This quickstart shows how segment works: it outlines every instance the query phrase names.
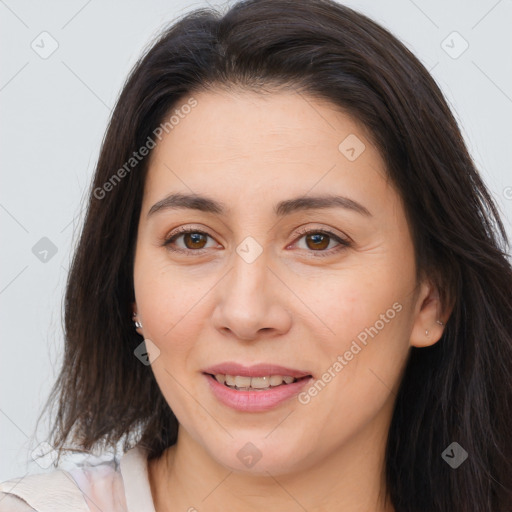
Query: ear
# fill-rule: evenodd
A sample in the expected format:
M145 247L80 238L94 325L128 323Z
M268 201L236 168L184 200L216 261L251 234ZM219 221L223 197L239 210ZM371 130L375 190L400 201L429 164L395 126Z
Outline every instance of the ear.
M415 306L415 314L414 321L410 337L410 346L423 347L430 346L439 341L444 331L446 323L451 312L452 306L449 311L443 311L438 290L429 280L423 280L420 285Z

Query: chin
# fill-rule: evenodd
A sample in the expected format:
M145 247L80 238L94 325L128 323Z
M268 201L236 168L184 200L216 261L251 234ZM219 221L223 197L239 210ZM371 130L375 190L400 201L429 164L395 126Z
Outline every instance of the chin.
M300 469L305 465L303 456L308 456L296 448L304 441L298 439L296 444L290 444L290 437L285 444L284 439L276 436L274 440L264 438L269 432L268 430L258 436L249 437L245 436L228 440L226 448L219 451L218 443L210 452L219 464L236 473L268 477L269 473L274 476L291 473Z

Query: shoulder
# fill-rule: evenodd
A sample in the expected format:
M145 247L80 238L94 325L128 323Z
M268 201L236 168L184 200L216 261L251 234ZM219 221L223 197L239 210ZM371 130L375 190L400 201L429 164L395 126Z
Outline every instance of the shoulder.
M115 460L96 462L91 464L90 460L80 464L53 470L46 473L31 474L5 481L0 483L0 512L88 512L100 510L112 512L126 512L130 510L143 510L147 512L155 512L148 475L147 452L141 446L136 446L125 452L120 461Z
M5 493L0 491L0 512L38 512L31 507L22 499L14 495Z
M16 478L0 483L0 491L8 495L0 504L3 504L5 500L9 499L13 503L21 501L26 506L20 510L50 511L63 512L66 510L70 512L89 512L89 509L82 493L73 479L68 472L61 470L55 470L45 473L31 474ZM18 508L22 506L17 503ZM10 507L5 510L9 511Z
M99 505L101 510L109 510L122 512L126 511L121 476L112 466L106 464L92 467L78 467L68 470L54 470L47 473L34 474L9 480L0 484L0 512L89 512Z

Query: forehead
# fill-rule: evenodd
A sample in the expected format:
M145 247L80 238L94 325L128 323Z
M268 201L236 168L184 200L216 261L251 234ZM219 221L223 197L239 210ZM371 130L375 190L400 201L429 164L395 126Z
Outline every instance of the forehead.
M332 104L294 92L278 92L265 95L246 91L230 92L210 91L192 94L196 106L182 110L187 113L175 117L177 121L152 151L145 187L145 202L155 202L168 193L177 191L229 196L232 201L263 200L270 197L305 195L314 189L314 193L339 192L350 192L361 195L368 194L361 189L373 189L375 194L383 193L387 185L385 167L380 155L369 139L367 131L354 119ZM190 102L190 97L186 97L173 107L174 112ZM354 150L347 155L346 149Z
M311 150L328 151L327 155L338 156L338 144L350 134L359 134L361 138L369 135L361 124L331 103L294 92L257 93L249 91L204 91L193 95L196 105L179 118L174 115L175 123L164 138L153 153L159 154L179 146L183 155L196 160L207 159L226 158L228 152L249 158L257 151L259 156L275 159L288 159L295 153L304 161L314 160L313 156L307 158ZM186 106L188 98L183 98L172 110L179 111ZM203 153L203 149L207 150L208 154Z

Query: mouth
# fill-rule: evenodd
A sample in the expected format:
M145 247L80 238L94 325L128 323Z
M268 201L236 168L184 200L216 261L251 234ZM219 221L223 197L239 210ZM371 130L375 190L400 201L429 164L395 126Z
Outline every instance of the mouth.
M307 371L300 370L264 363L253 366L246 366L233 362L225 362L208 368L204 368L202 372L211 392L218 402L232 409L246 413L255 413L269 411L292 400L313 380L313 374Z
M210 391L219 403L239 412L248 413L260 413L272 410L277 407L288 403L297 396L313 379L311 374L295 376L291 375L274 374L274 373L253 376L234 374L202 372Z
M204 374L230 389L238 391L257 391L261 392L284 386L287 386L299 381L310 379L313 375L306 375L298 378L290 375L272 375L258 376L232 375L219 373L215 374L204 372Z
M302 390L314 378L310 372L267 363L262 363L251 366L247 366L230 360L201 370L206 380L208 387L215 398L224 405L241 412L265 412L288 402L298 395Z
M213 378L218 382L232 389L241 390L266 390L280 386L293 384L299 380L312 377L311 372L268 363L262 363L250 366L246 366L237 362L229 361L202 369L203 373Z

